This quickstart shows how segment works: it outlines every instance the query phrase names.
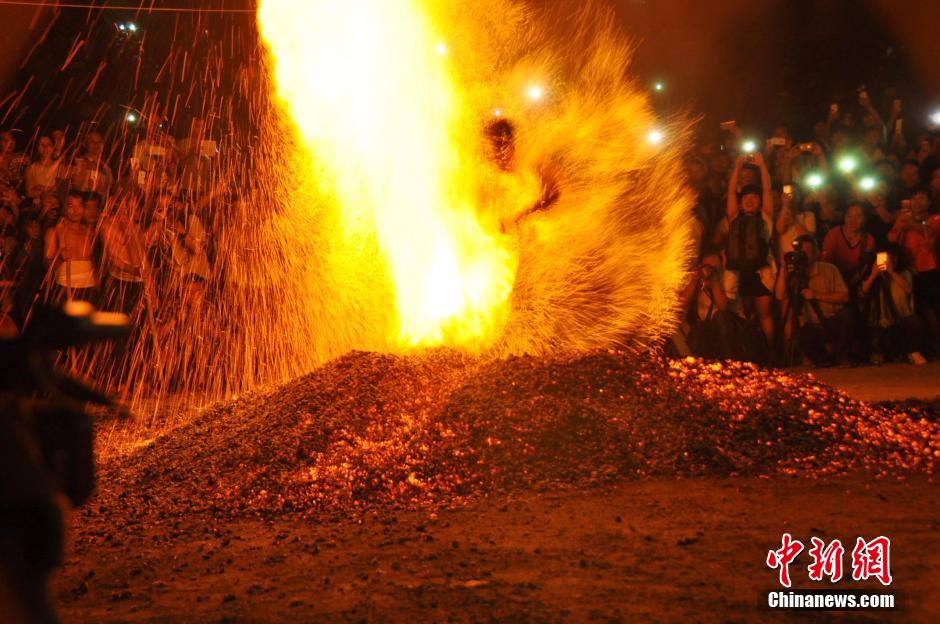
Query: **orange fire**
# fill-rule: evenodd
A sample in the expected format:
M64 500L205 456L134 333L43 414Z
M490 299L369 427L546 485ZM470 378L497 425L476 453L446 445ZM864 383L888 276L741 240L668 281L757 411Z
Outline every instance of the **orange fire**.
M339 2L331 0L264 0L258 14L262 34L272 54L277 93L293 120L304 145L316 162L321 191L329 196L330 209L339 211L345 238L373 240L378 246L394 291L397 319L396 340L400 345L474 344L493 340L505 318L517 260L505 239L479 219L479 123L470 115L465 94L453 74L448 46L419 2L378 0Z

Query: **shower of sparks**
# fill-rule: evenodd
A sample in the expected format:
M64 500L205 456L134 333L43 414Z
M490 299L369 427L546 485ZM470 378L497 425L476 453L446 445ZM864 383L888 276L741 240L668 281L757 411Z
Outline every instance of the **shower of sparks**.
M200 187L185 212L202 220L211 270L205 283L189 280L164 258L176 224L168 223L150 257L134 336L125 346L88 349L66 357L74 372L91 375L132 404L161 410L170 394L196 404L294 378L352 349L397 352L441 344L488 356L576 351L621 344L654 342L673 330L676 300L689 257L690 191L682 185L681 158L689 130L682 120L656 120L645 92L629 79L630 44L615 27L612 13L590 7L537 14L510 0L350 0L262 0L255 24L196 12L138 22L133 40L107 23L118 47L132 45L139 58L122 73L101 59L82 33L64 42L57 72L86 71L88 83L68 82L55 90L37 119L77 98L97 98L107 84L134 85L124 100L86 108L92 116L68 128L69 154L77 153L88 131L100 129L117 178L128 178L136 142L146 142L155 154L170 153L169 133L199 142ZM163 172L158 166L133 175L144 196L127 210L145 226L152 224ZM499 120L515 129L511 162L498 166L486 128ZM32 77L2 105L6 123L18 123L34 85ZM172 44L152 63L157 29L172 33ZM105 121L107 106L124 106L119 124ZM88 11L89 25L103 19L100 12ZM26 137L19 147L29 149L38 136Z

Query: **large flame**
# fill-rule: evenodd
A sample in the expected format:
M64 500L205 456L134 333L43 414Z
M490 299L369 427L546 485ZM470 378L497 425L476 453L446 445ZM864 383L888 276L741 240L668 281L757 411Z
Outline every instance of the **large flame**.
M179 275L156 280L146 303L141 335L112 379L141 392L205 391L207 397L232 394L294 377L353 349L390 352L441 344L489 356L581 350L656 341L676 327L676 292L684 281L690 252L691 193L682 182L681 158L686 144L684 122L657 120L646 94L629 77L630 45L616 27L611 12L560 0L538 15L513 0L262 0L257 17L267 47L262 59L249 50L235 92L246 102L250 123L263 137L250 151L222 150L214 176L240 190L232 207L213 205L204 212L214 236L212 292L205 295ZM501 119L512 125L512 149L496 156L493 123ZM661 143L647 140L654 127L663 134Z
M515 268L515 258L497 232L485 230L479 218L477 171L479 128L469 120L462 92L452 74L446 40L436 31L418 0L263 0L258 13L262 34L272 54L278 95L292 117L307 148L319 166L315 173L342 215L343 235L350 239L374 236L387 262L398 316L398 341L406 345L473 344L492 340L505 316Z

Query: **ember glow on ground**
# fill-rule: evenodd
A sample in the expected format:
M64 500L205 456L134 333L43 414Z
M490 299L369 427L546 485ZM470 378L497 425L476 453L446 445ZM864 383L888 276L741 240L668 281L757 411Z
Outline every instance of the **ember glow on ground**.
M456 505L489 492L561 487L648 475L756 475L778 473L815 477L861 470L877 475L933 474L940 459L940 428L935 415L912 408L873 407L856 401L806 375L794 375L749 365L686 360L672 361L644 355L603 351L581 356L483 361L442 349L410 357L355 352L269 393L219 405L130 455L113 457L105 463L100 499L112 512L116 504L134 515L212 510L235 515L293 511L316 513L383 506Z

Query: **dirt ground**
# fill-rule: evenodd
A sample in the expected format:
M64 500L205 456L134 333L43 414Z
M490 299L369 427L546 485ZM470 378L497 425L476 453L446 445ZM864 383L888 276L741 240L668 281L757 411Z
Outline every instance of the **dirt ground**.
M781 476L762 477L644 478L578 491L533 491L518 495L497 494L460 508L418 511L381 509L356 517L305 518L279 513L262 519L223 520L209 513L152 521L112 523L105 512L73 519L67 564L55 577L53 592L64 622L383 622L387 621L626 622L865 621L940 622L940 552L937 548L940 523L936 482L925 476L876 480L862 474L816 480ZM891 537L891 569L898 608L892 611L848 612L768 611L766 592L779 589L775 572L765 565L767 551L778 548L784 531L809 544L810 536L841 540L850 552L856 537ZM914 367L814 371L825 382L841 377L840 385L868 401L924 394L939 377L925 377L904 389ZM808 582L805 552L791 568L795 588L830 588L830 584ZM879 583L849 580L837 587L883 591Z
M805 369L820 380L839 388L854 398L864 401L898 400L912 398L929 399L940 395L940 359L921 366L897 363L876 367Z
M821 481L776 477L769 479L650 479L588 492L546 492L511 498L494 497L464 509L438 512L384 512L353 520L304 521L291 517L218 524L210 517L191 517L117 534L105 525L79 527L67 565L54 584L65 622L174 622L495 621L528 622L579 621L722 622L773 621L855 621L936 622L940 616L940 554L936 547L940 523L935 485L922 478L907 482L873 482L862 476ZM770 612L764 605L767 591L776 588L776 573L763 564L768 550L779 547L783 531L807 541L811 535L850 542L883 534L892 538L892 569L898 609L865 616L858 612ZM795 587L809 587L803 555L791 569ZM878 589L877 583L841 582L841 587Z

